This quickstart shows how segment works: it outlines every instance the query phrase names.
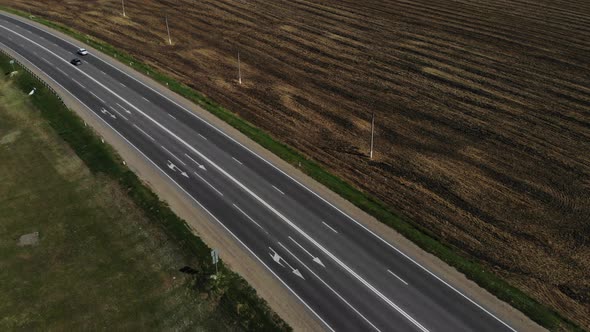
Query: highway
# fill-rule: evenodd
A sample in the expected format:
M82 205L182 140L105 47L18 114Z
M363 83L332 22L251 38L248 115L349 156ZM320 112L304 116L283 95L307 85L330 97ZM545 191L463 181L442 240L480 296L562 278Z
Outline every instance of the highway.
M82 57L74 54L79 46L19 19L0 13L0 47L18 53L60 85L144 156L146 161L159 169L192 200L211 215L239 243L289 289L328 330L343 331L509 331L513 328L448 284L389 243L300 183L220 130L174 101L110 64L112 60L99 53ZM76 57L82 58L83 65L73 66L69 61Z

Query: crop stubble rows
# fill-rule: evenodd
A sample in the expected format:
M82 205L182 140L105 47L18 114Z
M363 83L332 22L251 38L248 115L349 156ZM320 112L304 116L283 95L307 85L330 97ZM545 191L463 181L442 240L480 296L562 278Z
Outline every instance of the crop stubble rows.
M590 327L590 197L590 72L587 60L590 55L590 14L590 4L580 1L484 1L322 0L260 1L126 0L128 19L121 18L119 1L46 1L31 8L29 2L0 0L98 37L125 50L149 64L171 74L316 160L363 190L377 196L417 224L481 260L507 280L586 328ZM376 158L372 162L367 159L370 114L374 111L377 117ZM240 49L244 85L237 85L236 53ZM168 47L163 14L168 13L173 45Z

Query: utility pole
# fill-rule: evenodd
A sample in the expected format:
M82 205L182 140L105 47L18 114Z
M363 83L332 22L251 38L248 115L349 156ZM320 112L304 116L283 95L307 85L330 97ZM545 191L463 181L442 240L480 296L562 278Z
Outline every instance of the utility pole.
M125 8L124 0L122 0L122 7L123 17L126 17Z
M242 84L241 72L240 61L240 54L238 49L238 68L239 80L239 84Z
M166 27L168 36L168 40L170 45L172 44L171 41L169 26L168 24L167 15L166 16L165 20L166 22Z
M372 115L371 126L371 133L370 150L370 158L371 160L373 159L373 155L374 137L374 126L375 118L375 114L373 111Z

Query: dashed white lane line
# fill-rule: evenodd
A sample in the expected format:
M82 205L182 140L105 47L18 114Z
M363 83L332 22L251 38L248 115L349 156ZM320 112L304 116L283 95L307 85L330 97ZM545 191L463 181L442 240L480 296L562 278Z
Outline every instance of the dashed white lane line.
M41 56L42 57L40 57L42 61L46 62L48 64L52 65L48 60Z
M175 155L172 152L162 145L160 146L169 154L178 161L185 166L186 166L186 163L179 158Z
M128 120L129 119L124 116L114 108L110 106L108 107L122 118L128 121Z
M55 69L67 77L68 77L70 76L58 68L56 66Z
M280 242L279 245L284 249L302 265L311 273L323 284L333 293L356 313L362 318L377 331L381 331L371 322L355 308L345 299L329 285L322 279L311 269L297 257L292 253L283 245Z
M271 186L277 191L283 195L284 195L284 192L283 192L273 185Z
M131 114L131 111L130 111L118 103L115 104L118 106L126 112L126 113Z
M169 113L166 114L168 115L172 118L176 120L176 117L175 117Z
M106 75L106 73L105 72L101 70L100 72L104 75Z
M124 87L126 87L126 85L120 82L119 83L120 85Z
M94 96L96 98L103 103L105 103L105 101L99 97L94 93L91 91L87 91Z
M150 102L147 98L143 97L141 98L148 102Z
M137 125L134 124L132 125L146 136L152 140L153 141L155 141L155 139L144 131L144 130L137 126Z
M86 89L86 87L82 84L79 82L75 80L73 80L76 84L80 85L82 88Z
M394 273L388 269L387 272L388 272L394 276L399 280L406 285L408 285L408 283Z
M244 164L237 159L233 157L232 158L232 159L241 165L242 165Z
M338 233L338 231L337 231L332 227L326 223L322 221L322 222L325 226L331 230L336 233Z
M233 204L234 207L245 216L252 222L260 228L263 229L268 235L268 232L259 224L252 218L247 214L240 208L235 204Z
M224 196L222 192L221 192L206 180L196 172L192 172L210 187L218 193L219 195Z
M198 134L200 137L206 140L207 140L207 138L201 134Z

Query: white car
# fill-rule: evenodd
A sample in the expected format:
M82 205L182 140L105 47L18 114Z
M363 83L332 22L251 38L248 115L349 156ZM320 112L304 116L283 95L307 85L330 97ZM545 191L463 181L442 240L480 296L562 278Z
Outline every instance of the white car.
M83 48L79 48L81 49L78 49L77 54L84 56L89 54L87 50Z

